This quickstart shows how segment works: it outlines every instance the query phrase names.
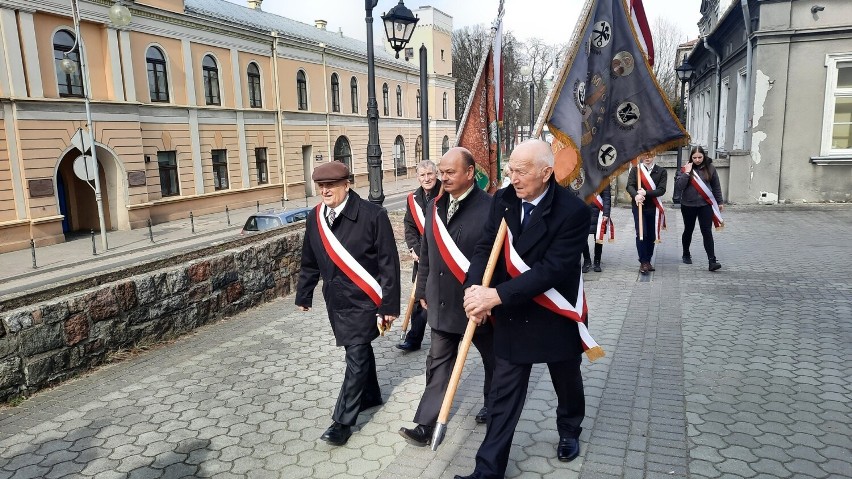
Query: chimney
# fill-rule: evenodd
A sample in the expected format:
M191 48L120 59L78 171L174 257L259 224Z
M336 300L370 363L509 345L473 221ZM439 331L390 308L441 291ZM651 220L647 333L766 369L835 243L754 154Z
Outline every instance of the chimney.
M315 19L315 24L316 28L322 30L326 30L327 22L327 21L321 19L317 19L316 21Z
M252 9L261 10L261 5L263 0L248 0L248 7Z

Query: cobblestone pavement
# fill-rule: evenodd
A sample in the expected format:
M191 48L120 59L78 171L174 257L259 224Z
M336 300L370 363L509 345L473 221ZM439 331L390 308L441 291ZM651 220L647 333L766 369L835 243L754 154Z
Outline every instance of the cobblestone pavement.
M680 264L679 213L669 209L669 227L655 256L656 271L648 281L638 281L630 211L616 208L617 243L604 245L603 272L586 276L591 332L608 353L601 361L583 364L588 404L580 458L566 465L555 460L555 397L545 367L534 367L525 410L515 435L508 477L537 478L721 478L852 478L852 253L847 240L852 236L852 207L827 205L810 207L748 207L728 209L728 228L715 236L721 272L708 273L698 231L692 243L693 265ZM333 448L317 439L328 425L343 372L343 351L334 345L321 303L310 313L295 312L291 298L283 298L41 393L14 408L0 409L0 478L84 477L103 478L207 477L226 478L446 478L471 472L484 429L472 420L481 405L482 372L474 348L466 367L447 437L437 452L407 445L395 432L410 424L424 383L425 350L404 355L394 348L399 331L374 343L386 405L364 412L347 446Z

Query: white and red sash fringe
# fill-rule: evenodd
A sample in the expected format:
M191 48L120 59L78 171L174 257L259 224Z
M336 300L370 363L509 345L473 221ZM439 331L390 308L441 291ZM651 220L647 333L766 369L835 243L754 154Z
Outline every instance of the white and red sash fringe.
M552 288L533 298L534 302L547 309L576 323L578 328L583 350L591 361L604 357L605 353L592 337L588 330L586 323L588 312L584 290L582 273L580 273L577 295L577 306L573 305L560 293L556 289ZM504 241L504 255L509 275L514 278L530 270L530 268L516 251L513 245L513 237L511 231L508 231Z
M327 253L337 267L375 303L377 307L381 305L383 295L382 290L376 279L371 276L361 264L351 255L334 235L330 229L322 214L323 203L316 206L316 216L319 233L324 246Z
M415 224L421 236L424 234L425 226L425 220L424 213L422 209L419 204L415 200L415 196L412 192L408 197L408 206L411 212L414 219Z
M597 224L595 235L595 242L602 245L608 228L610 237L609 242L611 243L615 241L615 231L614 224L611 218L609 216L605 222L603 212L604 211L603 200L600 195L596 195L592 200L592 204L599 209Z
M719 206L711 190L710 189L697 173L693 174L690 174L691 183L703 199L711 206L713 213L712 221L716 229L720 230L724 228L724 223Z
M651 197L652 200L656 209L655 220L655 226L656 238L655 243L661 243L661 237L660 232L667 229L664 207L658 197ZM642 187L647 191L651 191L656 189L656 186L654 182L651 178L650 173L644 165L645 164L640 164L639 169L642 174ZM650 198L647 195L646 198Z
M459 283L464 283L465 277L470 265L469 259L462 253L444 225L443 221L439 218L437 210L437 203L440 196L433 202L433 217L432 226L437 245L442 258Z

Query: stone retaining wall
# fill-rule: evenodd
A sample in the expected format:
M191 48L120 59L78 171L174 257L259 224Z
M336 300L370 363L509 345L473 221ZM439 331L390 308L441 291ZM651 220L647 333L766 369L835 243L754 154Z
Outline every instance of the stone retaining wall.
M14 309L0 308L0 403L22 394L28 394L102 364L115 351L179 336L203 325L289 293L295 289L305 226L299 225L280 231L265 233L249 240L243 238L219 247L203 258L177 257L166 266L150 271L143 265L109 271L81 280L77 291L46 299L33 292L34 301L29 304L17 297Z

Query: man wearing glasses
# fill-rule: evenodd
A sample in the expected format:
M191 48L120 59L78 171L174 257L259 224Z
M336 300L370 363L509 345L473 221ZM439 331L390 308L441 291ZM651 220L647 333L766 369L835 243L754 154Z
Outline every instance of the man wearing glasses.
M361 198L349 187L349 168L341 162L334 161L317 166L312 175L323 201L308 213L295 303L303 312L311 309L314 289L321 276L323 280L322 290L336 345L344 347L346 364L345 374L333 415L333 423L320 438L336 446L346 444L360 412L383 403L376 371L376 364L371 342L395 320L400 310L400 267L398 253L390 221L384 209Z

